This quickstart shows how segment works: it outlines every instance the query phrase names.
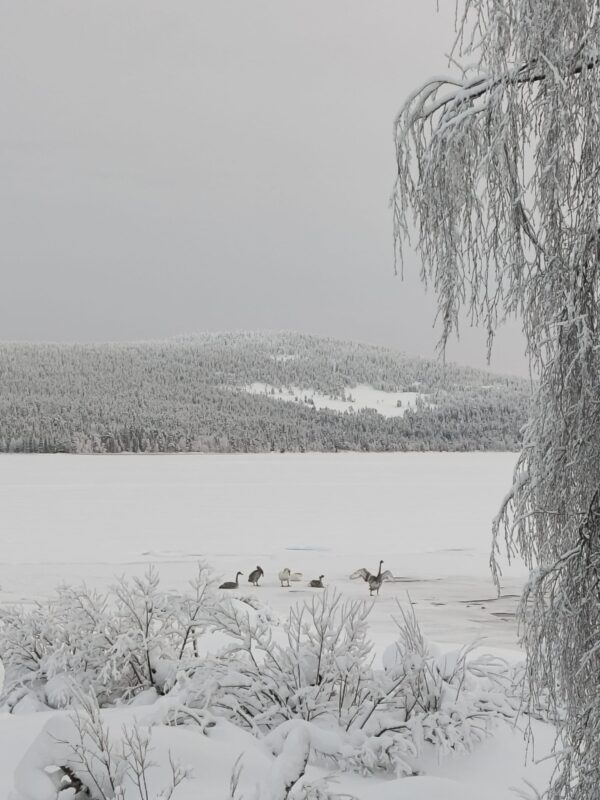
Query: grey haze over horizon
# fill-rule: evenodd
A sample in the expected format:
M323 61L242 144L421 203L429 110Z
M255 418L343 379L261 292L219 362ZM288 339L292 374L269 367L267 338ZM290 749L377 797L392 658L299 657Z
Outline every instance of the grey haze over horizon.
M2 105L0 211L0 340L113 341L160 339L200 331L285 330L391 346L412 355L435 357L434 300L420 285L418 257L408 253L403 282L393 274L392 222L388 202L394 178L393 118L407 93L429 75L445 71L453 34L454 0L422 0L327 0L221 0L217 3L195 0L81 3L76 0L0 2L0 100ZM523 338L515 321L499 332L490 368L495 372L527 374ZM485 333L464 326L460 342L449 345L448 360L485 367Z

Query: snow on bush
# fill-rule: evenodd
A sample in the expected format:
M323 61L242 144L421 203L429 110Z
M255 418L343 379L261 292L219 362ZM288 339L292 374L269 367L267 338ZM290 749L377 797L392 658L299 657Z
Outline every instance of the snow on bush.
M62 587L46 604L29 609L6 609L0 612L0 648L8 670L3 707L14 713L41 708L76 708L69 734L65 715L43 732L17 773L18 798L44 800L55 790L48 768L75 791L80 784L101 800L138 798L136 784L123 795L124 776L137 774L140 782L152 762L147 756L155 726L192 730L209 741L227 726L260 746L261 759L268 766L257 779L242 755L232 775L231 797L309 800L334 796L323 782L310 783L306 777L307 764L366 774L414 775L419 773L420 757L426 748L444 754L468 751L489 733L495 720L515 718L519 702L510 670L502 660L474 654L472 645L444 653L426 641L412 608L399 610L397 640L386 649L379 668L368 635L369 602L343 600L341 594L327 591L293 608L282 626L269 610L236 597L217 598L210 570L201 566L189 592L163 592L157 573L151 570L143 579L119 580L106 596L81 588ZM146 728L129 727L117 732L104 724L102 706L126 706L134 717L143 711ZM217 633L225 645L217 655L203 655L202 636ZM23 778L35 766L38 778ZM171 796L154 792L154 800ZM29 790L36 780L43 789ZM180 774L173 768L171 782Z
M445 653L425 640L413 608L410 604L408 612L399 606L400 616L396 621L399 631L399 639L384 652L384 667L388 682L399 687L403 705L402 713L415 741L422 741L433 745L441 752L466 752L489 733L491 723L498 719L510 720L516 716L519 700L512 690L509 667L503 660L489 655L473 655L478 642ZM397 722L397 712L385 723L393 729Z
M170 800L178 786L191 777L188 770L178 765L171 754L167 753L168 778L156 777L153 773L166 771L153 758L152 729L130 721L119 728L107 724L93 694L86 696L77 694L77 710L70 715L58 714L51 717L34 743L15 770L15 800L50 800L85 797L94 800Z
M105 595L83 586L61 586L45 605L0 608L0 648L7 670L7 677L2 698L5 707L12 711L25 695L35 694L40 701L52 709L71 705L73 687L93 691L101 706L129 698L149 687L161 695L173 683L178 666L197 656L197 639L208 624L208 611L214 600L214 581L210 569L200 564L187 592L171 593L161 590L158 573L151 567L143 578L119 579Z
M315 758L325 755L345 768L364 773L384 771L402 775L414 774L418 768L418 756L424 742L445 753L467 751L487 734L494 720L514 718L519 701L508 696L507 666L501 660L482 656L474 659L471 646L443 656L426 643L413 611L401 612L398 641L385 652L384 669L374 669L372 647L367 637L370 604L358 601L342 602L341 594L325 592L310 602L291 609L284 627L285 638L275 636L272 625L234 604L221 606L215 612L214 626L233 640L218 658L210 659L195 670L187 686L187 703L216 711L270 743L277 741L278 732L290 730L290 726L302 725L306 741L321 743L313 746ZM335 748L328 737L326 749L322 746L324 734L334 732Z

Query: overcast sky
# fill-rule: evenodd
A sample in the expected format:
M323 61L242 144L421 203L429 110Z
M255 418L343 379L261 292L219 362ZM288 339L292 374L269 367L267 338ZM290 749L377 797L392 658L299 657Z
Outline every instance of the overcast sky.
M0 0L0 259L0 339L59 340L112 340L158 338L204 330L285 329L391 345L430 358L439 332L433 331L434 303L418 283L418 257L408 256L405 282L393 275L392 221L388 203L394 177L393 118L407 93L427 76L444 70L453 32L454 1L416 0L51 0ZM523 342L515 324L499 340L492 366L499 371L524 371ZM485 334L466 330L461 344L450 347L452 359L480 366L485 362Z

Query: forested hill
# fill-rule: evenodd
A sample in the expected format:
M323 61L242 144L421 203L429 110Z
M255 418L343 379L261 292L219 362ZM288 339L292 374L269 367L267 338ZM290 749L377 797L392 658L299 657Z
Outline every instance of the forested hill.
M528 381L406 356L389 349L296 334L228 333L200 335L161 342L79 345L0 343L0 452L224 452L372 450L509 450L518 449L530 391Z

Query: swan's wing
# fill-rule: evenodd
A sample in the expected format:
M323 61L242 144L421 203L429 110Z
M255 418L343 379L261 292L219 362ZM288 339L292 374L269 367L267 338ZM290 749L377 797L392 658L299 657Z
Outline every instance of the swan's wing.
M381 579L384 580L393 580L394 578L393 574L388 569L381 574Z
M356 579L361 578L367 582L371 576L371 574L368 570L364 568L360 568L354 572L350 575L350 579Z

